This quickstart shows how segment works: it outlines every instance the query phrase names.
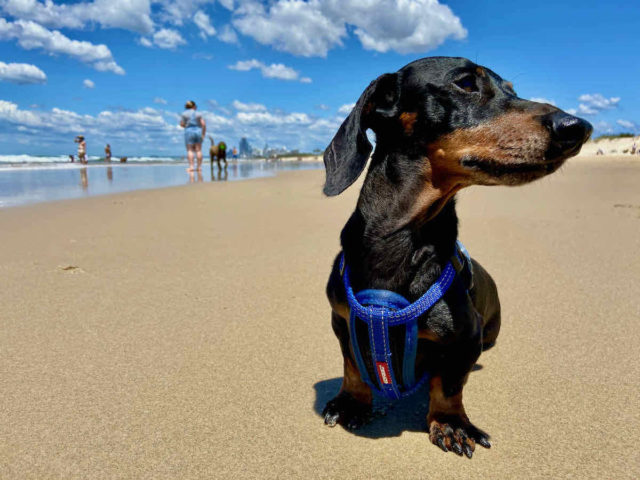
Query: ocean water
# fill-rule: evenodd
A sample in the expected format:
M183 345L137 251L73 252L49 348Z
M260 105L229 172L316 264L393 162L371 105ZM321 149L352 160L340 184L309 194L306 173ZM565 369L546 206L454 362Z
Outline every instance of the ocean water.
M319 169L323 167L322 162L267 162L263 160L242 160L234 162L230 161L226 170L219 171L217 166L210 167L210 162L204 162L201 174L190 174L186 172L187 163L178 159L158 157L132 157L125 163L114 162L108 163L91 161L86 165L61 161L61 157L37 157L38 161L33 161L33 156L0 156L0 208L65 199L78 198L144 189L157 188L203 182L237 181L276 175L280 171Z
M9 167L30 166L65 165L70 164L68 155L51 156L39 155L32 155L20 154L18 155L0 155L0 169ZM152 163L164 163L168 162L173 163L184 161L184 157L160 156L141 156L137 157L127 157L127 163L141 163L145 164ZM104 157L91 156L87 156L88 161L91 163L103 161ZM120 161L119 157L112 157L112 163ZM77 163L77 154L75 158Z

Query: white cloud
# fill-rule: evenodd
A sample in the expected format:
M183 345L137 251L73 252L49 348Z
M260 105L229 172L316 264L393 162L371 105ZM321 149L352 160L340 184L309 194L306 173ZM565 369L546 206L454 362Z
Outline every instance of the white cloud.
M605 121L600 121L598 122L593 124L594 128L595 131L601 133L613 133L613 129L609 123Z
M621 126L628 129L636 129L637 127L635 123L627 120L619 119L616 123Z
M264 65L260 67L261 72L264 77L269 78L275 78L283 80L294 80L298 79L299 73L292 68L284 65L285 64L272 64L268 65Z
M51 54L63 54L88 64L100 71L108 71L118 74L126 73L115 61L109 48L103 44L96 45L86 41L79 41L70 39L58 31L51 31L34 22L21 20L9 22L0 17L0 40L16 39L21 47L28 50L41 49Z
M621 99L618 97L613 97L607 98L597 92L596 94L582 94L578 99L580 102L577 109L568 109L567 112L574 115L576 114L585 115L595 115L604 110L616 109Z
M282 114L267 112L237 112L236 118L239 122L252 125L273 126L279 126L285 124L308 125L311 121L310 117L305 113L298 113Z
M231 44L235 44L238 43L238 39L237 35L235 31L231 26L227 24L222 27L220 32L218 36L218 39L223 42Z
M0 81L5 81L18 84L41 84L46 83L46 74L36 66L30 64L20 63L8 63L0 62Z
M197 52L193 54L192 53L192 58L195 59L200 59L209 61L213 59L214 57L213 55L201 52Z
M263 112L267 111L266 106L256 103L245 103L235 100L231 103L233 108L239 111L246 112Z
M320 105L316 105L316 108L320 110L326 111L330 109L331 108L327 105L323 104L318 104Z
M83 81L83 85L85 88L92 89L95 87L95 83L91 80L90 79L86 79Z
M596 94L584 94L579 97L578 100L583 103L587 106L594 109L598 110L611 109L617 107L621 97L613 97L607 98L597 92Z
M153 147L141 147L141 145L176 145L176 155L182 152L182 129L178 128L179 115L175 112L146 107L135 111L103 111L96 115L79 114L72 111L56 108L50 110L22 109L12 102L0 99L0 127L10 135L37 135L40 140L63 146L69 144L71 135L84 134L90 144L108 142L118 146L119 151L126 150L141 154L148 154ZM219 113L205 110L201 112L216 140L224 140L231 146L243 136L247 136L253 145L261 146L267 143L271 145L288 145L294 148L310 149L326 145L342 122L341 117L318 118L303 112L283 112L279 110L269 110L263 105L236 101L235 105L246 109ZM223 112L214 100L210 105L217 111Z
M234 0L218 0L218 4L219 3L225 8L228 10L233 10L234 6Z
M311 79L308 77L299 78L299 72L283 64L273 64L267 65L262 62L252 58L251 60L239 61L235 64L228 67L230 69L240 71L249 71L257 68L265 78L273 78L291 81L298 80L304 83L310 83Z
M193 15L193 20L200 30L200 34L201 38L205 39L209 36L215 35L216 31L214 27L211 24L209 16L201 10L199 10Z
M153 46L153 42L152 41L145 37L142 37L138 40L141 45L149 48Z
M411 53L421 53L435 48L440 45L449 37L464 39L467 34L459 19L448 6L440 4L437 0L372 0L365 2L358 0L325 0L320 2L330 18L339 19L356 27L354 32L365 49L381 52L392 50L402 54Z
M326 57L328 50L338 45L342 45L342 38L346 37L346 28L343 22L336 22L326 17L320 9L319 0L313 0L306 2L299 0L285 1L279 0L267 8L259 3L250 1L243 4L234 12L235 17L233 21L234 26L242 33L253 38L261 44L269 45L279 50L303 56L317 56Z
M348 33L347 25L355 27L353 31L365 49L385 52L392 50L401 53L422 53L437 47L450 37L463 40L467 34L459 19L449 8L435 0L308 0L277 0L266 6L253 0L246 0L234 13L233 25L242 33L253 38L260 43L297 55L326 57L328 50L341 45Z
M593 115L598 114L599 110L588 105L582 103L578 105L577 113L579 114L586 115Z
M248 71L255 68L261 68L264 64L258 60L252 59L253 60L239 61L233 65L228 66L229 69L240 71Z
M175 30L169 29L161 29L153 34L153 41L155 45L161 48L166 49L174 49L181 45L186 44L186 42L179 32Z
M330 119L322 118L315 120L308 128L313 131L326 132L329 136L327 137L327 141L334 135L341 125L343 121L343 117L335 117Z
M339 106L338 113L345 115L347 115L351 112L355 105L355 103L348 103L350 104L345 104L340 107Z
M120 28L144 34L152 33L154 24L151 18L151 0L95 0L91 2L80 2L72 4L56 4L50 0L42 2L34 0L2 0L0 4L0 9L5 13L20 19L34 21L42 25L53 28L65 28L80 29L84 28L89 24L98 24L103 28Z
M222 113L224 115L229 116L229 117L233 115L233 112L228 108L221 106L217 101L213 99L208 99L207 102L210 108L215 111L218 112ZM249 104L242 104L241 102L237 102L242 106L247 105L251 105Z
M159 97L155 97L153 101L154 103L158 104L167 105L168 101L163 98Z
M172 131L177 131L179 127L166 122L160 113L152 109L144 109L134 112L120 111L116 112L104 111L95 116L89 115L82 115L72 111L54 108L49 111L21 110L18 105L10 101L0 100L0 123L4 122L16 125L61 133L78 132L90 133L94 135L108 133L113 136L125 137L135 131L147 129L151 132L161 133L165 134Z
M555 106L556 104L554 100L550 100L543 97L533 97L529 99L531 101L541 103L546 103Z
M196 12L198 10L204 5L208 3L213 3L213 0L152 0L160 9L158 16L159 19L164 22L168 22L178 26L183 25L184 21L192 18Z

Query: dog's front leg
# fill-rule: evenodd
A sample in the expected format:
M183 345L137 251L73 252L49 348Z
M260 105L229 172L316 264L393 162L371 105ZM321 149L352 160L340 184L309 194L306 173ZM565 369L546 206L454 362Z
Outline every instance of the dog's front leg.
M332 327L339 340L344 360L344 373L342 385L339 394L326 404L323 413L325 423L332 427L339 423L349 429L355 429L366 423L370 417L372 406L372 393L370 387L363 381L351 355L349 343L349 333L346 320L332 311Z
M459 455L465 455L471 459L476 443L486 448L490 448L489 436L471 423L464 409L462 398L463 385L465 384L471 368L478 356L480 345L472 350L478 350L478 355L472 354L473 360L468 356L470 352L466 347L463 351L468 355L461 354L449 369L440 369L438 374L434 375L430 381L430 394L429 411L427 418L430 441L445 451L452 451Z

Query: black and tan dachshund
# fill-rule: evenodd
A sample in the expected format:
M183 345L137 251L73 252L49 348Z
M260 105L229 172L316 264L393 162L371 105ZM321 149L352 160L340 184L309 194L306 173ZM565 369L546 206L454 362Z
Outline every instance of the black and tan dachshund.
M367 128L375 132L376 146L356 207L341 233L341 242L354 291L377 289L394 291L414 303L437 279L455 252L458 229L454 194L469 185L522 185L555 172L566 159L577 154L592 132L591 125L550 105L518 98L512 84L488 69L461 58L432 57L414 61L395 73L380 76L368 86L324 153L326 172L325 195L339 195L361 175L373 148L366 135ZM489 436L470 422L462 402L463 386L482 351L494 345L500 328L500 306L493 278L473 259L473 286L467 290L458 274L444 296L418 320L418 350L415 365L416 372L430 374L427 425L430 441L445 450L471 457L477 443L490 448ZM354 358L350 314L338 256L329 279L327 293L332 309L332 327L340 342L344 363L344 378L339 394L327 404L323 413L325 424L356 428L368 421L372 408L372 390L363 380ZM366 358L371 358L370 348L360 345Z

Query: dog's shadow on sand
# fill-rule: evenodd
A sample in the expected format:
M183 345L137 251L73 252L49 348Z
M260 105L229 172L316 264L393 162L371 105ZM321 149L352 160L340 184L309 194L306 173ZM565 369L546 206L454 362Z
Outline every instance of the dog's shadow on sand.
M409 397L393 403L378 398L374 398L374 411L383 413L375 413L370 422L356 430L346 430L356 435L369 438L379 438L400 436L405 431L426 432L427 428L426 419L429 407L429 390L428 383ZM326 403L335 397L338 393L342 383L342 378L335 378L317 382L314 386L316 394L314 409L318 416L322 418L322 413ZM476 371L482 369L482 365L476 364L471 371Z

